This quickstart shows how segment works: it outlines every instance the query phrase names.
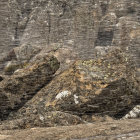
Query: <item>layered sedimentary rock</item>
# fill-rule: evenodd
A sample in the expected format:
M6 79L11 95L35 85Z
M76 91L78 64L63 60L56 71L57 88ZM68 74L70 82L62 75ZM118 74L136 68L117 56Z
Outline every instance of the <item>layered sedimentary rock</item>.
M140 4L139 0L79 0L81 1L73 0L24 0L11 0L3 1L0 2L0 27L1 31L0 36L0 73L9 76L0 76L0 119L8 119L3 124L2 128L12 129L15 128L28 128L36 126L52 126L78 124L86 121L91 122L97 119L101 116L107 115L113 118L121 118L132 109L140 103L140 57L139 55L140 51L139 47L140 43ZM56 58L47 56L48 54L54 55ZM60 63L60 69L57 71ZM54 73L56 77L53 79Z
M55 112L59 111L63 113L68 113L65 115L74 115L80 117L78 122L76 120L75 124L78 124L81 118L81 124L85 120L91 122L97 120L98 116L103 116L107 115L114 118L121 118L138 103L140 98L137 80L135 80L135 70L132 66L131 57L128 56L124 50L120 49L115 50L111 51L106 55L96 59L92 60L79 60L74 63L69 69L63 72L54 78L50 83L40 90L37 94L15 113L13 112L9 115L8 119L14 119L18 121L13 121L13 127L18 127L25 128L27 124L31 127L38 126L49 126L48 123L51 120L46 119L47 113ZM56 115L52 116L53 121L51 121L52 126L58 125L62 125L73 124L74 122L70 119L74 119L73 117L62 117L66 122L62 124L54 121L55 116ZM38 116L42 116L42 120L38 119L37 120ZM26 86L26 90L31 87ZM30 118L36 118L33 120ZM66 119L69 118L70 120Z
M43 52L48 52L61 48L59 49L65 48L71 50L71 54L66 57L67 59L74 60L77 58L84 59L91 58L95 58L96 50L100 48L101 53L105 53L107 49L120 46L124 47L128 47L128 52L134 55L133 59L139 66L139 27L140 17L139 19L140 11L139 9L140 5L139 0L124 0L120 1L116 0L82 0L78 1L74 0L70 1L66 0L52 0L44 1L46 0L24 1L19 1L9 0L9 13L8 15L2 13L2 18L6 19L9 15L12 22L16 22L13 28L13 24L7 21L6 23L11 25L8 25L5 29L1 26L3 30L7 35L7 30L9 31L8 35L12 34L13 42L17 42L15 46L22 47L21 51L17 51L19 56L27 55L26 59L33 55L31 50L39 50L44 48ZM5 43L5 50L9 48ZM5 1L5 5L8 6L8 1ZM41 51L35 51L34 55L39 52ZM65 57L62 52L61 58ZM11 32L10 27L15 31ZM74 54L78 57L73 57ZM14 12L10 10L15 9ZM1 41L2 44L5 41ZM67 65L65 61L64 65ZM5 8L3 11L7 10ZM10 37L7 38L10 39Z
M42 59L35 62L29 64L24 68L18 71L10 77L4 79L0 84L0 119L4 119L12 110L16 110L22 106L23 106L25 102L26 102L30 99L44 86L48 83L49 83L52 78L53 78L53 74L57 71L59 67L59 63L57 59L55 57L51 56L45 56L47 57L42 57Z

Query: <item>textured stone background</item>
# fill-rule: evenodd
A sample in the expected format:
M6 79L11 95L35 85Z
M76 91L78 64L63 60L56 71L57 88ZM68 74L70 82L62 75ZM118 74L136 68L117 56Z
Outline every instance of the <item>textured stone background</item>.
M114 0L79 0L81 1L73 0L70 1L66 0L29 0L31 1L25 0L22 1L18 0L1 0L0 5L0 21L1 19L0 28L1 32L0 33L0 53L9 51L13 47L25 45L29 44L33 47L37 46L49 48L53 43L57 47L62 47L71 48L75 51L82 57L92 56L96 46L101 46L105 48L108 46L117 46L121 43L124 38L126 33L133 29L138 29L136 37L138 37L139 34L140 12L139 6L140 4L139 0L120 0L122 1ZM127 32L123 32L123 37L121 28ZM126 38L127 42L130 39ZM134 46L136 50L136 46Z
M5 64L0 62L0 69L4 69L2 65L7 65L8 62L12 60L13 54L8 55L12 48L16 47L15 52L18 61L22 61L24 59L30 59L41 51L40 55L41 54L52 51L57 49L58 51L56 55L61 63L68 65L68 63L76 59L83 59L94 58L98 55L106 53L108 49L111 49L117 47L125 48L128 52L128 55L133 55L133 62L137 65L138 71L138 75L139 77L140 57L140 46L139 48L140 40L140 0L78 0L80 1L74 0L29 0L2 0L0 3L0 54L0 60L4 60Z
M82 107L87 110L86 106L89 102L87 102L87 97L92 99L91 94L87 96L86 87L90 92L94 91L87 84L94 81L100 95L103 88L106 90L106 83L115 87L115 89L111 88L109 97L114 97L114 93L119 96L112 100L113 104L114 105L108 105L112 109L116 108L116 110L121 109L121 104L125 109L130 105L132 109L136 105L140 104L139 96L140 70L140 0L29 0L1 0L0 5L0 82L0 106L1 118L6 120L5 122L1 122L0 129L30 128L36 126L44 126L67 125L84 123L84 119L91 120L86 116L75 116L73 110L75 106L78 111L82 111ZM108 74L112 71L119 74L121 78L118 86L116 82L113 86L110 82L106 82L104 73ZM63 93L62 90L66 91L71 94L72 98L65 98L56 103L54 96L58 93ZM85 94L85 98L81 98L81 101L86 102L85 106L69 104L74 101L72 94L76 99L83 94ZM81 59L79 65L72 65L69 70L60 74L63 70L68 68L74 61ZM45 57L49 54L54 55L58 60L54 61L47 59L47 66ZM68 91L75 90L75 83L71 83L79 79L82 80L76 86L76 93ZM109 112L107 106L108 100L102 109L104 110ZM46 79L43 80L48 73L48 79L54 79L50 82L50 80L46 83ZM102 82L99 84L96 78L102 76ZM93 115L92 119L96 121L101 119ZM55 76L53 75L58 68L59 63L60 61L60 67ZM16 106L18 107L17 112L11 113L15 108ZM102 108L102 100L99 95L99 101ZM109 54L110 50L116 50L116 55L114 52ZM106 94L103 94L103 98L106 102ZM90 106L92 111L95 104L94 102L92 107ZM27 104L24 105L24 100L27 100ZM120 78L115 74L115 79ZM19 106L23 101L23 107ZM106 79L112 80L111 76ZM103 60L96 65L100 59ZM131 101L131 94L134 99ZM97 71L92 70L97 67ZM76 78L75 74L80 74ZM129 92L125 91L129 87ZM128 85L123 83L125 80ZM100 57L105 55L104 59ZM54 112L51 106L54 106ZM9 119L7 116L10 112ZM39 77L41 73L43 77ZM33 97L34 93L37 96ZM47 74L45 73L47 67ZM80 89L84 90L78 92ZM136 130L137 126L133 128ZM112 68L116 65L115 69ZM84 65L81 67L81 63ZM84 81L85 79L90 81ZM5 119L3 115L6 115ZM87 59L91 61L86 61Z

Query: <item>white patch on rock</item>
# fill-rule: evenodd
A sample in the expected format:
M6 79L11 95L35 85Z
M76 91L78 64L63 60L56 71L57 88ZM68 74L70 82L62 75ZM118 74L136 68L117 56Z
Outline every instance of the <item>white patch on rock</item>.
M44 121L44 117L41 115L40 114L39 119L42 121Z
M134 24L133 28L136 29L137 28Z
M69 44L73 44L75 42L72 40L68 40L67 43Z
M12 39L13 42L15 39L15 37L14 36L11 37Z
M119 23L117 23L116 26L117 27L121 26L121 24Z
M116 17L116 14L112 12L111 11L110 15Z
M64 97L66 97L72 94L71 93L70 91L62 91L64 92L60 92L56 97L56 99L60 99Z
M139 118L140 116L140 105L136 105L129 113L125 115L122 119L129 119L134 118L132 119L136 118Z
M14 74L18 74L18 73L22 72L22 69L17 69L14 73Z
M11 63L13 62L9 61L6 66L7 67L11 66L13 64Z
M76 105L77 104L80 102L76 99L78 99L78 96L76 95L74 95L74 99Z

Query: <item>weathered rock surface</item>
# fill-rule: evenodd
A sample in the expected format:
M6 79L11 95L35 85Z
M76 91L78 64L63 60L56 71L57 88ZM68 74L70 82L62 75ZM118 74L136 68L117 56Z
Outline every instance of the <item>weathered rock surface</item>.
M47 0L49 1L42 0L28 1L10 0L8 14L1 14L3 19L10 18L10 22L4 21L9 24L4 29L2 25L1 26L4 32L8 30L8 35L12 34L11 37L16 45L13 45L12 48L15 46L19 46L23 49L17 49L19 54L16 54L17 57L20 56L20 61L24 61L21 59L29 59L35 55L40 52L40 49L44 48L43 52L49 52L55 50L56 48L61 50L66 47L66 52L68 49L72 51L69 55L61 54L61 58L65 57L68 60L74 60L77 58L84 59L91 58L95 58L95 48L101 47L103 52L106 52L106 48L112 48L113 46L117 47L120 46L124 47L128 47L128 52L134 55L133 59L136 64L139 65L139 46L140 42L139 42L140 12L140 5L139 0L120 0L122 1L114 0L82 0L78 1L74 0ZM2 49L6 51L10 50L6 43ZM8 1L5 1L5 6L8 6ZM68 65L68 62L63 64L64 67ZM7 38L2 35L1 33L3 40ZM1 11L5 11L8 8L6 8ZM2 2L1 6L4 7ZM9 30L12 28L14 31ZM5 41L1 41L2 44ZM73 56L76 55L76 57Z
M25 67L26 68L20 70L20 72L17 72L11 76L12 77L7 78L0 83L0 119L4 119L12 110L15 110L24 105L25 102L30 99L44 86L52 80L53 76L53 74L57 71L59 67L59 63L57 59L55 57L51 56L45 56L47 57L43 57L39 60L35 62L31 63Z
M8 119L14 119L23 121L25 118L30 121L24 124L33 127L34 125L41 126L48 126L47 121L49 120L43 119L43 123L40 123L37 118L38 114L45 118L47 112L58 111L68 113L72 115L76 115L87 121L93 122L97 116L103 116L107 115L115 118L119 118L123 117L126 113L139 103L140 96L139 93L138 84L134 77L135 77L135 70L132 66L131 58L128 57L124 50L120 49L118 49L109 52L107 55L101 57L94 60L79 60L74 63L69 69L63 72L57 76L47 85L43 88L30 100L22 107L16 112L10 114ZM20 122L15 123L13 120L14 127L20 126ZM32 118L36 118L38 125L35 122ZM52 126L57 124L54 122L52 122ZM22 126L24 129L25 127L23 124ZM73 124L73 122L69 121Z
M106 121L105 116L109 119L115 118L139 116L139 114L133 114L139 112L136 108L140 103L140 24L140 0L81 0L80 1L74 0L24 0L2 0L0 3L0 55L0 119L4 120L0 126L1 129L8 129L29 128L38 126L41 127L49 127L63 125L70 125L82 123ZM50 54L56 57L45 57ZM40 139L40 136L35 139ZM54 78L54 73L56 77ZM43 137L42 139L47 139Z

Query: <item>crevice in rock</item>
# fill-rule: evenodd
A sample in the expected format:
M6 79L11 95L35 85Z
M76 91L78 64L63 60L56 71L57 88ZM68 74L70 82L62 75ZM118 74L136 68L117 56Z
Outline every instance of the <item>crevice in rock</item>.
M0 76L0 82L4 79L2 78L4 77Z
M16 48L19 44L19 40L18 31L18 27L19 15L17 15L16 23L14 24L16 24L15 28L15 32L14 39L14 41L15 39L14 44Z
M108 8L108 4L102 3L100 4L102 11L102 12L103 17L106 13Z

